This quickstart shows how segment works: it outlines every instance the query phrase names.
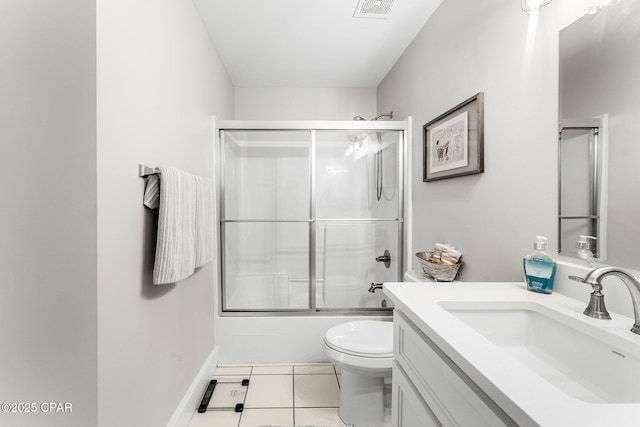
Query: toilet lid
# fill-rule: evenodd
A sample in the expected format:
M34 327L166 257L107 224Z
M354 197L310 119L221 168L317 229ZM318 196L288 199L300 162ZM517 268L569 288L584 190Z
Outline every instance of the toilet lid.
M393 357L393 323L384 321L365 321L353 321L338 325L328 330L325 336L325 341L328 346L338 351L354 355L366 357Z

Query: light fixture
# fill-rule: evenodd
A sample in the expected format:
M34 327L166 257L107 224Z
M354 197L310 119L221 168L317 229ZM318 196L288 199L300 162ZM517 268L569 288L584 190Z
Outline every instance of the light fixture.
M551 3L552 0L521 0L521 4L522 10L528 14L537 13L539 12L541 8Z

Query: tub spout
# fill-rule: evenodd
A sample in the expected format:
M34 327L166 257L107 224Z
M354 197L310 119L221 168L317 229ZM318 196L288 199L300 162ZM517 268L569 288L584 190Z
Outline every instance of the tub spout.
M382 289L383 285L382 283L377 283L377 284L372 282L370 287L368 290L368 292L373 293L377 290L380 289Z

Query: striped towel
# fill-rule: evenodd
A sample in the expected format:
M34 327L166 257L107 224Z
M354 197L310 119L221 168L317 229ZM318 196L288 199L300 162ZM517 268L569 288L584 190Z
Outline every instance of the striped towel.
M143 201L144 205L151 209L155 209L159 207L160 197L160 183L159 174L153 174L148 176L146 182L144 197Z
M195 238L195 268L200 267L209 262L213 259L213 184L211 179L197 176L195 178L196 195L195 216L195 230L194 234Z
M196 232L196 177L192 175L175 168L158 166L160 177L152 174L148 179L145 191L144 204L151 208L159 207L159 212L156 251L153 275L153 284L159 284L174 283L187 277L194 273L196 262L195 236Z

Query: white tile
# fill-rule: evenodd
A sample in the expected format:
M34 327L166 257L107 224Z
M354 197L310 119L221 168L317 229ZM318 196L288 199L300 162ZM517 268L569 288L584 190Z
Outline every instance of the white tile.
M339 391L337 380L335 375L294 375L294 389L295 393L294 400L294 404L296 408L307 407L337 407Z
M294 408L295 418L295 426L316 426L339 427L343 426L338 414L338 408Z
M245 408L256 408L293 407L293 375L257 375L251 377L250 383L245 402Z
M243 375L249 376L251 373L251 366L236 366L232 367L217 367L214 372L214 376L224 376L228 375L237 376L245 376Z
M294 366L294 373L297 374L335 374L335 371L333 365L304 365L302 366Z
M216 411L214 412L196 413L193 417L188 427L238 427L241 414L231 411Z
M276 409L245 409L242 414L239 427L277 426L289 426L293 425L293 408L278 408Z
M293 374L293 366L254 366L252 371L252 375L289 375Z

